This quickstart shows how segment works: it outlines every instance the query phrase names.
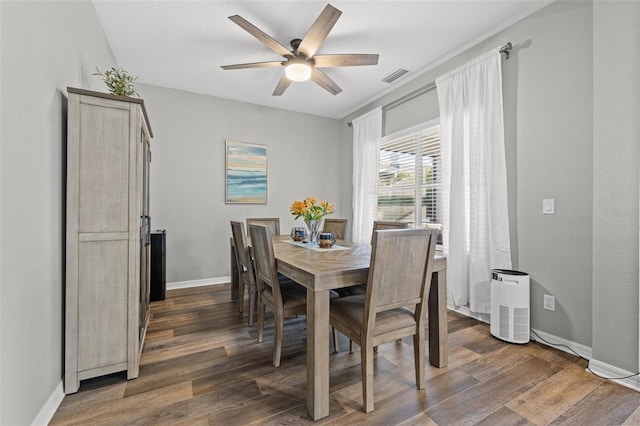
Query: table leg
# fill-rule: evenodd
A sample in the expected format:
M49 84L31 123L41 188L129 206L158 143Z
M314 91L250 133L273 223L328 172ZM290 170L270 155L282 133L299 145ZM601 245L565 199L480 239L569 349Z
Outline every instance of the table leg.
M329 290L315 292L307 288L307 407L307 411L314 421L329 416L329 352L328 347L329 325Z
M431 280L428 305L429 309L428 325L429 333L429 359L431 364L439 368L447 365L448 361L448 343L446 293L446 271L434 271Z
M230 244L230 264L231 286L231 300L233 301L238 300L239 288L239 272L236 257L235 248L233 244L233 239Z

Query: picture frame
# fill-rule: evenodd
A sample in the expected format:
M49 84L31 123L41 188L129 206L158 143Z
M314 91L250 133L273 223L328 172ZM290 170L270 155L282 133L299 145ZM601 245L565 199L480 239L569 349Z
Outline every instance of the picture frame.
M225 200L227 204L267 204L267 146L265 145L226 140L225 145Z

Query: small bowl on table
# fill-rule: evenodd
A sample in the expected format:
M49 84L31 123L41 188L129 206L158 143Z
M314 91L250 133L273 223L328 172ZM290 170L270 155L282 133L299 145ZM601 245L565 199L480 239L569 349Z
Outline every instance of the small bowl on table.
M302 227L294 227L291 232L290 235L294 242L300 242L305 240L307 236L307 232L306 228Z
M317 240L319 248L330 248L334 245L336 241L335 234L332 232L320 232L317 236Z

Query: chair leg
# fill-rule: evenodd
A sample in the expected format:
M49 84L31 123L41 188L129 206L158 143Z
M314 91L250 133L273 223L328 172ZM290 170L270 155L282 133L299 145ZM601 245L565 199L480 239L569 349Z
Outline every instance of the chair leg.
M241 313L243 313L244 309L244 298L245 286L244 277L241 275L239 278L239 289L238 293L239 311Z
M248 324L249 326L253 326L254 318L254 314L256 298L256 293L255 284L249 284L248 293L249 291L249 303L248 307L249 311L248 316Z
M373 349L366 344L361 344L362 379L363 397L363 408L366 413L373 411L374 407L373 382L373 375L374 371L373 360Z
M273 363L276 368L280 366L281 351L283 336L283 331L284 315L282 310L278 309L273 313L275 314L274 335L274 348Z
M424 389L426 380L425 373L425 358L424 360L425 352L424 327L418 327L418 331L416 333L413 337L414 354L415 362L416 380L416 384L418 389Z
M339 351L338 335L338 331L334 328L336 327L332 327L333 344L334 348L334 353L338 353Z
M258 305L258 327L257 340L259 343L263 341L264 322L265 314L265 307L264 302L263 304L261 300L259 300Z

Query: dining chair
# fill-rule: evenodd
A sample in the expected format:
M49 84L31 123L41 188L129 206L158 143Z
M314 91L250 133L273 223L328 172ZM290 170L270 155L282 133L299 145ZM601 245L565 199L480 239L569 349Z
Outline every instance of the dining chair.
M247 228L249 229L251 224L259 224L266 225L270 228L272 235L280 235L280 223L279 218L247 218L246 220Z
M425 385L425 331L429 284L433 268L437 235L437 229L408 229L404 230L383 230L374 232L366 295L358 295L330 299L330 325L360 345L362 374L363 406L366 413L374 410L373 383L373 355L375 346L409 336L413 336L413 340L417 387L422 390Z
M238 293L239 307L239 311L242 313L244 309L244 298L245 288L247 289L249 297L248 312L248 325L252 327L254 318L254 312L256 308L256 301L257 289L253 261L250 255L245 236L244 223L231 220L232 235L234 243L236 260L239 270L239 289Z
M263 336L265 312L267 306L274 312L274 342L273 363L275 367L279 367L280 363L283 336L284 318L297 315L306 315L306 289L292 281L278 277L272 242L272 231L268 226L254 223L249 226L251 243L253 250L258 290L258 342L262 342Z
M345 240L347 237L347 231L348 219L335 219L325 218L324 220L322 232L333 232L336 239Z
M374 221L373 226L373 231L381 230L398 229L404 229L408 228L408 223L404 222L394 221ZM372 242L373 240L373 233L372 235Z

